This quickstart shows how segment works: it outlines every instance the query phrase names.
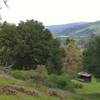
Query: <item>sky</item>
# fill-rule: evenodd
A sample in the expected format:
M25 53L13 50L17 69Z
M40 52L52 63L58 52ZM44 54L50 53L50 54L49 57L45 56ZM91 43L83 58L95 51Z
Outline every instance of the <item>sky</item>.
M91 22L95 21L100 20L100 0L8 0L8 2L9 8L6 8L4 4L1 1L3 0L0 0L0 5L2 6L2 10L0 10L0 14L2 15L2 21L6 21L5 20L10 23L18 23L20 21L24 21L28 19L33 19L37 20L41 22L45 25L47 26L50 25L64 24L78 22Z

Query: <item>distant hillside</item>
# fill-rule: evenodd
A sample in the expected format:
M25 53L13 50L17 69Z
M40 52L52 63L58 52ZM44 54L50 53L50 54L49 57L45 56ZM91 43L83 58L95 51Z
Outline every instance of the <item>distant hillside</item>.
M83 36L87 36L91 34L95 34L93 33L99 34L100 32L100 21L96 21L98 22L84 22L74 23L61 25L57 25L47 26L47 27L54 35L59 36L69 36L74 35Z
M67 35L71 34L77 30L81 29L79 28L83 28L89 23L85 22L81 22L77 23L73 23L67 24L57 25L47 26L47 27L53 34L58 35Z

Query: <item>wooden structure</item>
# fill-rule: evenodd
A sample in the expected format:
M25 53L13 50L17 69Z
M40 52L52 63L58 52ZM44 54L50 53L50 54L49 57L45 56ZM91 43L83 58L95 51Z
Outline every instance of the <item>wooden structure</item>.
M78 80L82 81L83 82L91 82L92 78L92 75L86 72L82 72L78 73L78 77L77 75Z

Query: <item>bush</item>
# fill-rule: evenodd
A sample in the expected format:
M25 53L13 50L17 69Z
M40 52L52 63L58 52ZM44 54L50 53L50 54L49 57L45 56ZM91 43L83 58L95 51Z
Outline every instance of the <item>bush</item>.
M42 82L43 84L44 85L45 85L52 88L57 88L69 90L73 91L74 89L74 87L78 87L80 86L74 83L72 85L72 83L67 75L67 74L58 75L52 74L53 75L48 75L46 71L44 74L44 68L45 69L42 65L42 67L38 66L36 70L27 70L29 71L23 70L13 70L10 72L10 76L11 75L16 78L18 79L27 80L32 79L34 83L35 82ZM43 70L41 70L42 68Z
M70 80L67 76L66 74L58 75L53 75L55 74L51 75L50 75L46 77L45 82L46 80L46 85L50 86L48 87L58 88L62 88L63 89L70 84Z
M43 65L38 65L36 69L34 70L35 72L35 76L38 78L42 79L48 75L48 72L45 66Z
M47 71L45 67L46 66L40 65L39 64L35 70L14 70L10 71L10 74L14 77L18 79L26 80L30 79L34 79L34 80L38 79L42 79L46 76L48 75Z
M20 70L21 71L17 70L12 70L10 73L12 76L18 79L26 80L35 78L35 74L33 70L28 71Z
M72 81L72 83L75 89L76 88L83 88L83 84L80 83L75 81Z
M75 83L73 84L75 88L83 88L83 85L79 83Z

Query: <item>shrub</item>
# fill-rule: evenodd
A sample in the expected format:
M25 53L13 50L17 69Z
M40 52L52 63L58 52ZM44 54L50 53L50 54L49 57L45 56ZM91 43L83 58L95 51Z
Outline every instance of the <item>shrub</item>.
M83 88L83 85L79 83L74 83L74 87L77 88Z
M36 69L33 71L35 71L35 75L37 78L41 78L41 79L47 76L48 74L48 72L45 66L43 65L38 65Z
M32 70L28 71L22 70L12 70L10 73L12 76L18 79L26 80L29 79L33 79L35 75L34 71Z
M75 89L76 88L83 88L83 84L80 83L75 81L72 81L72 83Z
M44 79L42 78L48 75L46 68L44 67L46 66L40 65L39 64L35 70L14 70L10 71L10 74L14 77L18 79L26 80L31 79L35 79L33 80L40 79Z
M45 80L46 80L46 85L48 85L50 87L56 88L56 87L64 89L64 88L70 84L70 79L68 78L66 74L58 75L53 75L55 74L47 76Z

